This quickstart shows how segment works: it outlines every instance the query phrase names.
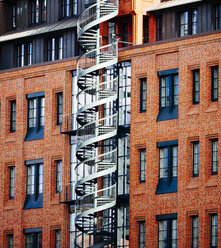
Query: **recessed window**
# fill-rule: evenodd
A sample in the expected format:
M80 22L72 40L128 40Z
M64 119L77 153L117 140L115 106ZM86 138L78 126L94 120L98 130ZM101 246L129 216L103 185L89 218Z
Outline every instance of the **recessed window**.
M57 125L58 125L62 124L63 112L63 93L61 92L59 93L57 93Z
M27 172L26 187L26 197L24 209L38 208L42 207L43 203L43 159L38 159L36 160L32 160L26 161Z
M192 143L193 155L193 177L198 177L199 175L199 141L194 142Z
M211 67L211 79L212 83L211 88L211 99L213 102L218 101L219 91L219 70L218 66L213 66L215 67Z
M199 104L200 98L200 72L198 68L197 70L193 70L192 74L193 72L193 104Z
M14 199L15 193L15 167L13 166L14 167L9 167L10 176L9 181L9 197L10 199Z
M38 232L34 233L31 233L25 234L25 248L42 248L42 232Z
M77 0L61 0L61 1L62 17L65 18L72 16L76 16L77 14Z
M166 70L166 72L167 75L164 75L164 72L157 72L160 77L160 85L159 90L160 90L159 94L160 96L159 109L159 113L156 121L160 121L172 119L177 119L178 117L178 97L179 89L178 74L169 74L168 75ZM175 69L173 70L169 70L168 73L172 72L172 71L176 72L177 70Z
M215 26L214 24L215 28L214 29L216 30L221 28L221 5L219 4L215 6Z
M199 229L198 216L193 216L192 219L192 248L198 248L199 231Z
M140 221L139 224L139 246L137 247L141 248L145 248L145 221Z
M158 248L162 248L169 247L177 248L177 219L175 218L170 218L170 215L166 216L168 217L164 217L167 219L163 219L160 217L162 216L157 216L157 220L158 218L161 220L158 220Z
M162 15L158 15L160 16L157 16L157 32L156 36L158 37L156 37L157 41L163 40L162 39Z
M28 195L41 194L43 193L43 164L35 164L33 165L27 166L27 193Z
M141 113L146 112L147 95L147 83L146 78L142 78L141 80L140 78L140 111Z
M211 248L217 248L218 243L217 239L218 227L218 218L217 214L213 214L212 216L211 214Z
M57 162L56 160L56 193L61 192L62 190L62 160L58 160Z
M32 63L32 52L33 54L32 47L32 42L28 42L30 43L26 43L17 45L17 57L16 62L17 60L16 65L18 67L22 67L27 65L31 65Z
M12 7L12 28L16 28L16 10L17 12L16 4L13 4Z
M25 140L41 139L44 138L44 128L45 102L44 92L38 92L40 93L35 93L27 95L28 101L28 121L27 134ZM32 97L35 96L37 97Z
M63 38L61 35L60 37L52 38L48 39L47 42L47 61L53 61L63 59Z
M7 235L8 239L8 248L14 248L14 235L13 234L9 234Z
M167 142L158 143L159 151L159 179L156 192L157 194L168 193L177 192L177 187L178 167L178 142L176 141L168 141L168 145Z
M146 182L146 149L141 149L140 152L140 183Z
M196 10L193 10L189 11L185 11L180 13L180 35L181 37L189 35L197 34L198 32L198 11Z
M143 43L148 43L149 41L149 18L144 16L143 17Z
M31 24L37 24L41 23L46 22L47 16L47 0L32 0L31 5Z
M10 101L10 131L11 133L16 131L16 101L14 100L12 101Z
M211 141L211 150L212 148L211 154L212 158L211 159L211 166L212 172L211 170L212 175L217 174L218 174L218 139L215 139Z
M61 230L55 230L55 248L61 248Z

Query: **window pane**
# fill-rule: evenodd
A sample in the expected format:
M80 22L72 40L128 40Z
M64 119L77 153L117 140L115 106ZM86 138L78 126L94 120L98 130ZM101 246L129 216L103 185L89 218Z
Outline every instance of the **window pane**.
M199 174L199 142L194 142L193 145L193 176L198 176Z
M174 105L178 105L178 100L179 88L178 75L175 75L174 78Z
M45 98L43 97L41 98L40 99L40 126L44 126L44 117L45 103Z
M139 222L139 248L145 248L145 222Z
M146 180L146 150L144 149L142 150L140 150L140 182L145 182Z
M37 113L36 104L36 99L29 99L28 101L29 107L28 122L29 128L37 127L36 126L36 117Z
M14 192L15 188L15 167L10 167L10 187L9 196L10 198L14 198L14 196L15 190Z
M192 34L197 34L198 32L198 11L197 10L193 10L192 13Z
M56 161L56 192L61 192L62 190L62 161L60 160L58 161Z
M185 12L180 13L180 35L181 37L189 35L188 34L188 13L187 11Z
M213 215L211 215L211 243L212 247L217 247L217 231L218 225L217 218L217 214Z
M168 148L162 148L158 151L160 151L160 178L167 178L168 176Z
M192 244L193 248L198 248L198 216L194 216L193 218L192 216Z
M176 146L174 147L172 147L172 154L173 152L172 158L173 156L172 165L172 175L173 177L177 177L178 175L178 147Z
M211 159L212 163L212 174L217 174L218 172L218 140L212 140L212 161Z
M39 193L43 193L43 164L40 164L39 167L39 183L38 181L39 185Z
M212 86L212 101L218 101L218 95L219 93L218 88L219 88L218 84L219 78L218 74L219 74L218 66L215 66L211 68L211 72Z

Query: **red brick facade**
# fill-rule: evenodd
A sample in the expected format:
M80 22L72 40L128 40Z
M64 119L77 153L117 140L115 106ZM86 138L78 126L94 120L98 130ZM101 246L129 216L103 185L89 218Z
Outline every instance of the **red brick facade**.
M211 66L220 65L220 46L221 34L213 34L194 38L184 39L172 42L148 46L141 46L131 50L124 51L119 55L122 60L126 57L131 60L132 67L131 112L131 153L130 182L130 247L138 248L139 234L138 221L145 221L146 225L145 235L146 247L158 247L158 227L155 215L177 213L178 237L177 247L191 247L191 216L199 215L199 247L210 247L210 214L218 213L218 248L221 244L220 234L221 230L221 214L219 194L221 185L220 179L220 167L217 175L211 175L211 139L219 138L221 126L219 120L221 116L220 107L220 100L216 102L211 102ZM178 139L178 193L156 194L159 172L159 153L156 142L169 141ZM175 68L179 69L179 92L178 119L156 122L159 110L159 79L157 72ZM192 73L193 69L200 69L200 104L192 105ZM199 177L192 177L192 141L199 141ZM147 109L146 113L140 113L140 83L139 79L147 77ZM139 183L139 152L140 148L146 148L146 183Z
M56 167L55 160L62 160L63 166L63 176L62 180L63 184L69 183L70 165L70 153L69 136L60 134L60 128L56 123L57 119L56 114L57 107L56 92L63 92L63 114L70 113L71 104L71 72L74 68L74 63L72 59L71 61L56 63L41 66L36 66L20 70L13 70L1 73L0 78L0 84L1 92L0 96L1 110L0 139L0 234L0 247L8 247L8 234L14 234L14 247L25 247L25 239L24 230L28 228L33 228L42 227L43 241L42 247L54 247L54 231L60 229L62 238L61 247L69 247L69 212L68 205L59 203L59 195L55 189ZM26 194L26 179L27 173L25 160L44 158L43 169L44 173L43 194L43 208L23 210ZM44 139L28 141L24 141L27 130L27 103L26 94L38 92L45 91L45 114ZM10 107L9 102L16 99L16 131L10 134ZM15 166L15 195L14 199L9 199L9 170L10 166Z

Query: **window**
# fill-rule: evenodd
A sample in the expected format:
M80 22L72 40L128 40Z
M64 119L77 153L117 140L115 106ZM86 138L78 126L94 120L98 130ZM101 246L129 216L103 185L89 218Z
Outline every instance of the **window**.
M147 83L146 78L142 78L141 80L140 78L140 111L141 113L146 112L146 108L147 94Z
M22 67L26 65L31 65L32 63L32 42L28 42L30 43L21 44L17 46L17 62L16 66L18 67Z
M212 90L211 99L213 102L218 101L219 91L219 71L218 66L213 66L215 67L211 67L211 78L212 84L211 86Z
M62 93L57 93L57 125L58 125L62 124L63 110L63 93L61 92Z
M173 119L177 119L178 117L178 95L179 89L177 69L173 69L173 70L164 71L162 72L158 72L158 76L160 77L160 89L159 96L160 94L159 113L157 119L157 121L161 121ZM173 73L175 74L170 74Z
M129 34L128 29L128 23L124 23L122 27L122 45L123 47L127 47L128 45Z
M57 161L56 162L56 193L61 192L62 190L62 162L63 161L59 160Z
M9 189L9 197L10 199L14 199L15 193L15 167L9 167L10 172L10 176Z
M141 149L140 152L140 183L146 182L146 149Z
M218 221L217 214L213 214L212 216L211 214L211 248L217 248L217 244L218 244L217 240L218 226Z
M159 179L156 192L157 194L168 193L177 192L177 187L178 167L178 142L179 141L175 140L174 141L162 142L158 143L157 145L159 149Z
M157 37L156 36L157 41L163 40L162 39L162 16L160 15L161 16L157 16L157 35L156 33Z
M42 248L42 232L38 232L34 233L29 233L25 234L25 248Z
M200 96L200 72L198 68L197 70L193 70L193 104L199 104Z
M199 175L199 142L197 141L192 143L193 151L193 177L198 177Z
M189 11L185 11L180 13L180 35L181 37L189 35L197 34L198 32L198 11L196 10L193 10Z
M139 248L145 248L145 221L141 221L140 223L139 221Z
M168 214L170 215L161 216L157 216L158 224L158 248L176 248L177 246L177 219L176 214Z
M10 131L11 133L16 131L16 101L14 100L12 101L10 101Z
M55 230L55 248L61 248L61 230Z
M218 174L218 139L215 139L211 141L211 151L212 149L211 154L212 158L211 159L211 166L212 172L211 170L212 175Z
M27 170L26 189L26 197L24 209L39 208L43 206L43 159L39 159L35 160L32 160L26 161Z
M8 240L8 248L14 248L14 235L13 234L9 234L8 236L7 234Z
M215 26L214 24L215 28L214 29L216 30L221 28L221 5L219 4L220 5L216 5L215 8Z
M149 28L148 30L149 25L149 21L148 17L144 17L143 15L143 43L148 43L149 41Z
M16 28L16 13L17 9L16 8L16 4L13 4L12 7L12 28Z
M44 138L44 117L45 101L44 92L41 92L37 93L29 94L25 97L28 98L28 123L27 134L25 139L26 141L29 140L40 139Z
M31 24L37 24L41 23L46 22L47 14L47 0L32 0L31 5Z
M63 38L61 35L60 37L52 38L48 39L47 42L47 61L51 61L63 59Z
M72 16L76 16L77 14L77 0L61 0L61 1L62 17L65 18Z
M108 28L108 37L109 43L115 42L114 41L116 34L116 24L111 22L109 22L108 25L109 25Z
M192 248L198 248L199 230L198 231L199 226L198 221L198 216L193 216L192 219Z

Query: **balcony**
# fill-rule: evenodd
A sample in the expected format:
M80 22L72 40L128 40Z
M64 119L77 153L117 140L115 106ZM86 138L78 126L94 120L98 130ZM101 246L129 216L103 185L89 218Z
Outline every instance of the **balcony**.
M75 203L75 183L73 182L68 182L70 183L63 184L62 187L61 192L59 192L59 202L65 204L70 204L70 205Z
M68 115L63 115L62 119L62 123L60 125L60 133L65 134L75 135L76 134L77 126L76 118L76 114L66 114Z

